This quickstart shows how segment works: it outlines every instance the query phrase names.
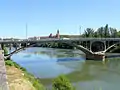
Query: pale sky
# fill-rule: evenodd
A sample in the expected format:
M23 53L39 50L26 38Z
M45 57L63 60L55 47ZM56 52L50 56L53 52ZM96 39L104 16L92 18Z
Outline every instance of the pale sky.
M83 31L84 29L88 27L93 28L97 28L105 25L106 24L114 28L120 28L120 0L1 0L0 3L0 37L12 37L25 38L26 36L26 30L25 26L27 22L28 26L28 37L35 36L46 36L50 34L51 33L56 34L56 30L59 29L60 29L60 34L79 34L79 26L81 26L81 30Z

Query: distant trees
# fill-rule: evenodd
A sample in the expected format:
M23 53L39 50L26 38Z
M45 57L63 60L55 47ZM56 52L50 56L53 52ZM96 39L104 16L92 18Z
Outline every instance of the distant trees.
M107 24L103 27L101 27L96 30L96 31L91 28L89 28L85 29L84 33L81 35L84 37L95 37L98 38L96 37L101 38L113 38L120 37L120 31L117 31L117 29L109 27L108 28L108 24Z
M94 30L91 28L87 28L84 33L83 36L86 37L93 37L94 35Z

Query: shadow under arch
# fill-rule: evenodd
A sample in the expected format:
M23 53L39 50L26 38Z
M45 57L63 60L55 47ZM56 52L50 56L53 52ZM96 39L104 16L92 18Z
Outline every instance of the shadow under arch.
M91 47L91 51L96 52L100 51L104 51L105 49L105 43L102 41L94 41L93 43L92 41Z
M74 43L70 42L65 42L59 41L59 43L67 44L67 45L71 46L76 47L76 49L80 50L86 54L90 55L94 53L81 45L78 45ZM20 52L20 51L35 45L38 43L33 43L35 44L31 44L24 47L22 47L12 52L11 53L4 56L5 59L9 58L14 54ZM52 42L57 42L55 41L54 41ZM44 43L45 43L45 42L44 41Z
M108 52L113 49L120 46L120 42L116 43L110 46L105 50L104 49L104 53Z

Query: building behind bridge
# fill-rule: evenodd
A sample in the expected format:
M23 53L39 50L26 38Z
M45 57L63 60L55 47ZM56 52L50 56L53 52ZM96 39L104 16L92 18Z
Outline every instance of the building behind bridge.
M52 35L52 34L51 32L49 36L39 36L29 37L28 40L35 40L46 39L51 38L55 38L59 39L60 37L59 31L58 29L56 35Z

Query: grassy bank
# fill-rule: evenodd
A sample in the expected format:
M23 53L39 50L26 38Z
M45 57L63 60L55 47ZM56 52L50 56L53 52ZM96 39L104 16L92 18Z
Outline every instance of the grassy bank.
M6 69L7 75L7 79L9 87L9 90L48 90L48 89L47 89L41 84L40 79L35 78L32 74L28 73L25 68L21 67L20 65L15 62L11 60L5 60ZM75 89L69 81L64 75L62 75L56 78L51 81L52 84L52 90L69 90L75 90ZM8 52L6 48L6 47L3 48L4 52L4 55L8 54ZM49 90L50 90L51 90L50 88Z
M73 87L69 80L63 75L60 75L60 76L56 78L51 81L52 85L52 88L51 89L47 89L41 84L39 79L37 79L32 75L26 71L27 70L11 60L6 60L5 63L7 71L7 75L8 83L10 90L75 90L75 87Z
M11 60L6 60L5 62L7 73L8 81L10 90L21 90L19 89L24 90L45 90L45 89L38 79L37 79L32 75L26 71L27 70Z

